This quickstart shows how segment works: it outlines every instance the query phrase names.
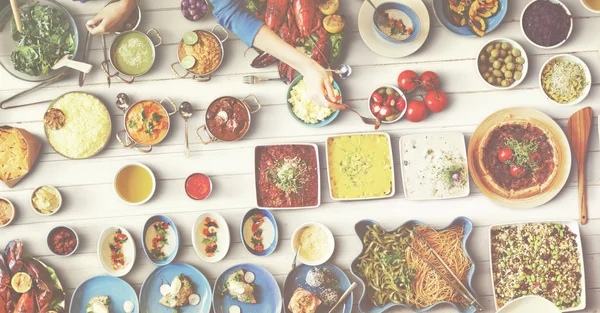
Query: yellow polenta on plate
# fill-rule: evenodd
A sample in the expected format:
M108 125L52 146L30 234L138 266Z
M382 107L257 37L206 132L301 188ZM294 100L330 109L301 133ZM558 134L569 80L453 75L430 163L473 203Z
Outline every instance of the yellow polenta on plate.
M327 141L327 158L331 197L337 200L351 200L381 198L394 196L395 188L392 153L389 135L384 133L374 133L372 134L358 134L329 137Z

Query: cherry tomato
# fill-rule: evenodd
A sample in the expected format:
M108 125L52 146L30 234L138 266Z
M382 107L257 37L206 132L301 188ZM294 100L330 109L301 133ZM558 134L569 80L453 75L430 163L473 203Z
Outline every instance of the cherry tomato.
M502 148L498 153L498 158L500 161L501 162L505 162L508 160L512 160L514 156L514 152L511 149L507 148Z
M414 122L419 122L423 120L426 116L427 114L427 109L424 103L420 101L416 100L411 100L408 104L406 115L406 117L409 121Z
M379 112L379 116L380 118L384 118L390 116L391 112L391 108L388 106L382 106Z
M434 72L430 71L426 71L421 74L420 79L424 86L424 89L430 91L436 89L438 89L440 84L440 79L438 75Z
M521 168L517 166L514 165L510 167L510 173L512 177L518 178L522 176L525 171Z
M404 110L406 106L406 102L403 97L398 97L397 101L396 102L396 109L400 112L404 111Z
M447 104L447 97L445 93L443 91L439 90L431 90L425 95L424 100L427 107L430 110L435 113L440 112L444 110Z
M380 93L376 92L373 92L372 96L371 96L373 103L381 103L383 101L383 97Z
M381 105L377 103L372 106L372 113L376 116L378 115L380 111L382 106Z
M532 160L534 162L539 164L542 160L542 159L541 155L537 152L535 152L532 156L531 154L530 160Z
M385 105L387 106L394 107L397 101L396 100L394 96L395 95L388 95L385 101Z
M399 75L397 80L398 86L402 91L411 91L413 90L420 85L419 77L418 74L414 71L410 70L406 70L402 72Z

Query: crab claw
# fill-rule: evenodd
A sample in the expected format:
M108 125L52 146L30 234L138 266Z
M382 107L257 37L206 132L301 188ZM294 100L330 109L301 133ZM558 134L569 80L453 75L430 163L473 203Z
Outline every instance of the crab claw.
M23 264L22 256L23 254L23 242L18 239L9 242L5 249L6 261L9 269L12 275L16 274L18 272L22 270Z

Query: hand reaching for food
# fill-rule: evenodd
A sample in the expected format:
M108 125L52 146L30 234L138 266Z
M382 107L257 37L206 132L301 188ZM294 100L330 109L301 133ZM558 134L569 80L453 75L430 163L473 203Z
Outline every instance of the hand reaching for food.
M332 80L331 72L328 72L316 62L311 59L306 66L300 70L304 77L307 85L307 96L316 104L325 107L330 107L335 104L338 100L335 95Z
M96 35L112 33L120 29L122 25L126 22L132 11L139 0L121 0L110 3L106 6L94 17L86 22L86 27L92 35Z

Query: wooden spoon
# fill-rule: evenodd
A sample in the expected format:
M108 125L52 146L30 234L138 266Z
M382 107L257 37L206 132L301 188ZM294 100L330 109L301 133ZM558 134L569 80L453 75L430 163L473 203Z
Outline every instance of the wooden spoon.
M65 55L60 59L58 60L52 68L53 69L55 70L64 67L68 67L84 73L88 73L92 70L92 65L87 63L75 61L71 59L72 55Z
M15 21L16 26L17 30L21 33L23 32L22 23L20 18L19 7L17 1L18 0L10 0L11 7Z
M571 147L575 156L578 166L578 194L580 210L580 224L585 225L588 220L585 181L585 159L587 152L587 148L593 115L592 107L586 107L576 112L569 118L567 126L567 132Z

